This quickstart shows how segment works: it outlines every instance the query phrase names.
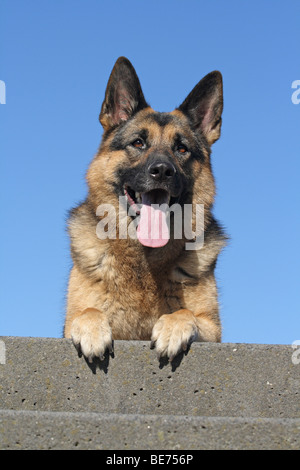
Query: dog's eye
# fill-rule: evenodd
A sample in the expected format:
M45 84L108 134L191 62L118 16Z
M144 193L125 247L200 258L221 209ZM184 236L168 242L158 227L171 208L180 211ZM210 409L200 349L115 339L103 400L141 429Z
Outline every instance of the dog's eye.
M137 140L133 141L131 145L136 148L142 149L144 147L144 143L142 139L135 139Z
M177 147L177 151L181 154L185 154L188 150L186 146L182 144L179 144Z

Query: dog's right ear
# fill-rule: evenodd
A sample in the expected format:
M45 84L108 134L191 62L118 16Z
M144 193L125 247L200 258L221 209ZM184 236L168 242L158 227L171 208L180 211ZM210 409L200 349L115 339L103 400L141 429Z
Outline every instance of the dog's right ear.
M100 114L99 119L105 131L107 131L117 126L122 122L127 120L137 112L148 106L143 94L139 80L134 68L128 59L124 57L120 57L116 62L109 79L106 90L105 97Z

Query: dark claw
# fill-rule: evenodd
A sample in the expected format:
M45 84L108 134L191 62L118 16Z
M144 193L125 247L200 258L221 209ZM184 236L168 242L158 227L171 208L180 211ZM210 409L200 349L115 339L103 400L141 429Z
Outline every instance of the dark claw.
M157 358L160 362L164 357L165 359L165 354L157 352Z
M112 340L112 342L109 346L108 348L109 354L113 355L114 353L114 343Z
M151 339L150 348L150 349L154 349L155 347L155 345L156 341L152 341Z
M79 357L82 357L82 353L80 343L73 343L77 352Z

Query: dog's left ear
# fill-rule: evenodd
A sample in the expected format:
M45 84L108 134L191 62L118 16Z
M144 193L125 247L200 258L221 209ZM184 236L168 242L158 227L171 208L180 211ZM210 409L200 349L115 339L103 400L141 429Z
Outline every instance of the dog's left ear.
M221 118L223 107L223 95L222 76L219 71L214 71L205 76L194 88L178 109L188 116L192 124L193 128L197 131L201 131L208 141L209 145L212 145L220 136L222 119Z
M110 76L107 86L104 100L99 118L100 121L105 131L117 126L123 121L127 120L134 114L140 110L148 106L145 100L138 77L133 66L128 59L124 57L120 57L115 64Z

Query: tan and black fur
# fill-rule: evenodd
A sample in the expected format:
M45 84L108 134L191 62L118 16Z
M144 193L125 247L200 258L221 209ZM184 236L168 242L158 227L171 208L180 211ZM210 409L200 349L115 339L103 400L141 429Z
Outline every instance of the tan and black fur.
M217 257L224 245L226 237L211 212L214 200L215 188L210 161L210 147L220 136L221 118L223 103L221 72L212 72L203 78L179 107L171 113L155 112L146 102L135 70L126 58L120 57L116 63L110 77L100 115L100 121L104 129L101 145L87 172L88 194L86 201L70 212L69 225L73 266L69 281L67 310L64 333L65 337L72 338L74 343L89 360L95 357L103 358L106 350L112 351L113 339L151 340L151 345L156 348L159 357L166 356L171 360L194 340L221 342L221 327L219 318L217 292L214 271ZM204 246L199 251L185 251L185 239L171 239L164 247L152 248L144 246L137 240L119 238L100 240L95 233L99 217L95 214L100 204L113 204L118 212L119 196L124 196L124 188L133 191L168 191L172 201L181 204L204 204L205 210L204 225ZM132 220L128 215L127 225Z

